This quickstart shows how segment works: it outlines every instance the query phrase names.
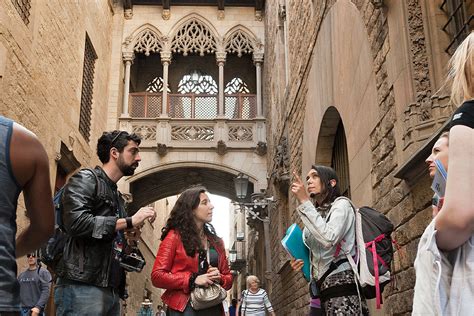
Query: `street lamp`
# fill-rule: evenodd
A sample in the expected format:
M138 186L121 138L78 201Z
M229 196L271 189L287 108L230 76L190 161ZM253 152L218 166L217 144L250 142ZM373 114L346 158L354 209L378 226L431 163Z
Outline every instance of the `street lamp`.
M242 173L239 173L237 177L235 178L234 179L234 184L235 188L236 196L238 200L242 200L246 198L247 194L249 179L250 178Z
M235 249L230 249L229 252L229 261L232 263L236 262L237 256L237 250Z

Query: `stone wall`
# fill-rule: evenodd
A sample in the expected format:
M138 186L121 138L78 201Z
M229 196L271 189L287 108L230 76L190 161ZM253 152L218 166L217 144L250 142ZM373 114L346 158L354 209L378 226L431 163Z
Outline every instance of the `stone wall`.
M340 0L336 1L286 1L286 15L288 26L288 41L290 76L283 100L277 103L273 101L282 91L275 91L278 71L274 65L280 53L277 45L267 45L265 53L265 105L284 114L280 117L271 116L268 128L270 157L268 162L273 192L280 200L276 211L270 214L272 223L279 228L271 233L273 271L275 275L271 297L278 313L286 315L305 315L309 299L306 283L288 267L286 255L279 243L288 224L285 219L289 217L291 222L300 222L294 210L297 204L292 196L286 201L287 193L277 176L287 166L285 171L305 174L320 148L317 135L327 122L323 117L328 106L334 106L340 114L346 132L352 193L355 202L370 204L389 217L397 227L394 236L400 246L395 256L394 267L396 282L384 292L385 300L383 314L408 314L411 310L414 281L413 264L419 237L430 220L429 202L431 194L429 177L422 173L409 183L394 177L395 173L438 127L449 111L434 111L424 118L422 113L437 106L432 98L440 83L440 65L448 59L441 52L443 40L435 26L440 25L442 18L435 4L415 1L384 1L383 7L377 7L369 0ZM277 42L276 30L281 21L271 4L267 3L265 20L267 33L266 43ZM350 62L356 54L364 54L357 61L369 77L367 86L362 85L365 81L355 75L365 73L353 70ZM274 160L285 137L288 142L288 160L285 165ZM352 34L347 38L340 34L353 31L350 26L357 24L351 12L356 12L363 26L364 35ZM341 96L355 96L360 89L367 89L360 101L347 106ZM413 114L421 119L407 127L406 112L412 103ZM358 117L356 107L364 108L362 113L371 120L363 123L366 127L356 125L364 116ZM351 49L355 44L368 42L368 48ZM410 127L414 131L409 144L405 139ZM430 119L429 124L420 125ZM361 182L367 173L367 179Z
M0 77L0 114L12 118L34 132L46 148L50 161L51 185L56 177L56 159L59 154L62 142L70 148L79 162L84 166L92 166L98 163L95 153L96 140L106 128L109 68L110 63L111 43L110 35L112 24L112 11L108 1L91 2L86 5L79 1L61 1L32 1L30 23L25 25L11 1L1 1L0 6L0 49L4 54L0 59L0 66L3 70ZM95 63L94 86L91 129L91 141L87 142L78 131L83 69L84 52L86 33L89 37L98 57ZM17 221L20 232L28 222L24 214L23 202L19 204ZM25 266L24 260L19 260L20 268Z

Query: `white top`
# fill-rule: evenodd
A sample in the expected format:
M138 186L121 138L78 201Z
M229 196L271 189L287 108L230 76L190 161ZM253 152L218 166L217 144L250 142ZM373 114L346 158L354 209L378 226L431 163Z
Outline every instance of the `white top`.
M256 316L265 315L265 308L269 312L274 312L270 302L268 298L267 292L263 289L260 288L256 293L253 293L249 290L244 290L242 293L242 315L252 315Z
M299 205L297 209L305 226L303 231L304 241L311 251L312 257L312 276L317 278L323 275L329 267L331 262L347 258L345 253L349 253L353 257L355 254L355 212L350 203L346 198L338 198L333 203L329 211L324 218L309 200ZM350 263L345 262L330 274L332 274L351 269ZM334 257L337 247L340 242L342 248L337 258ZM325 220L329 216L329 221Z
M424 232L419 242L417 254L414 265L416 272L416 279L413 308L413 315L474 315L474 235L460 247L450 252L443 252L438 249L436 242L435 220L433 219Z

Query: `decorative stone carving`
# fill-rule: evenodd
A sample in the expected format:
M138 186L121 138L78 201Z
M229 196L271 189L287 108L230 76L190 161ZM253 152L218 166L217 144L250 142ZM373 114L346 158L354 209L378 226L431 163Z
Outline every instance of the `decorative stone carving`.
M124 12L124 18L128 20L132 19L133 15L133 10L131 9L125 9Z
M284 5L279 5L278 15L280 19L280 20L285 21L286 19L286 6Z
M404 112L404 124L405 126L403 138L404 144L404 150L412 144L421 141L423 141L430 136L432 132L438 129L448 119L455 108L449 101L449 95L438 96L440 95L434 95L429 102L426 102L420 105L419 103L413 103L409 104Z
M263 63L264 53L262 52L254 52L253 54L253 58L254 64L259 64Z
M262 11L260 10L256 10L255 13L255 20L257 21L261 21L263 20Z
M225 51L229 53L236 53L239 58L244 54L249 54L254 52L256 41L248 34L242 30L238 29L227 37L224 44Z
M156 140L156 135L157 129L155 125L132 125L132 133L134 133L141 136L142 140Z
M371 0L371 1L375 8L379 9L380 8L384 5L384 1L382 0Z
M163 9L162 16L163 20L169 20L170 18L171 12L170 14L170 9Z
M156 150L160 157L161 157L165 156L168 152L169 149L168 148L166 144L159 143L157 144L157 148Z
M217 144L216 152L220 155L224 155L226 154L228 150L227 146L223 140L219 140Z
M287 137L283 136L280 142L276 147L276 151L274 159L274 170L271 175L274 176L274 180L279 184L280 189L282 192L287 194L290 182L290 172L289 174L290 166L290 155L288 149L288 144Z
M149 29L145 29L145 30L141 32L138 36L133 50L136 52L144 53L146 56L150 56L150 52L157 53L161 51L163 47L161 40L158 34L156 34L153 30Z
M171 126L171 139L177 141L214 141L214 126L184 126L178 125L180 126Z
M124 51L123 53L122 51L122 58L124 62L125 62L129 61L127 62L133 63L134 58L135 56L133 52L128 51Z
M228 133L229 141L252 141L253 139L253 133L252 126L229 126L229 131Z
M225 16L225 14L224 10L218 10L217 12L217 16L218 20L224 20Z
M266 142L260 141L257 144L255 151L258 155L263 156L267 153L267 146Z
M196 19L192 19L185 24L176 34L173 38L171 45L172 52L182 53L184 57L191 53L199 53L200 56L213 53L217 50L217 42L215 37L212 33L206 26Z

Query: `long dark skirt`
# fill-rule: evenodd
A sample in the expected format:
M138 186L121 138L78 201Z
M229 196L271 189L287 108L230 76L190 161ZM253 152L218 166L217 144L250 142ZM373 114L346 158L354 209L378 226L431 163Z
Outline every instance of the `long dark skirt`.
M364 297L359 298L356 291L353 295L348 295L330 298L326 300L322 298L321 304L325 315L369 315L368 308ZM336 286L342 286L346 285L348 286L355 285L355 280L353 270L347 270L328 276L321 286L321 292L323 297L324 291Z
M170 316L219 316L223 315L223 309L222 304L217 305L206 309L200 310L194 310L191 306L189 301L184 311L182 312L175 310L172 309L168 307L167 314L165 315Z

